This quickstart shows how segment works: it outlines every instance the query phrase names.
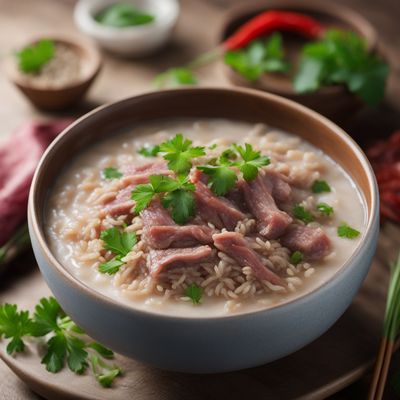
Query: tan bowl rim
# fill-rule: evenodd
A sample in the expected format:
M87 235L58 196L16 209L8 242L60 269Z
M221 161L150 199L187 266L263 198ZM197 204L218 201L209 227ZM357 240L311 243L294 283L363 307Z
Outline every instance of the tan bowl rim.
M34 234L41 251L47 262L56 274L62 278L66 286L71 286L100 303L105 305L119 308L129 313L155 318L178 320L200 321L213 321L223 319L240 318L276 312L281 309L303 301L315 295L338 279L338 278L360 254L365 248L367 241L379 220L379 202L378 191L374 173L370 164L362 150L354 140L338 126L325 117L310 109L293 101L277 95L252 89L239 89L207 87L199 88L183 88L149 92L100 106L81 117L64 130L52 143L44 153L36 169L32 182L29 196L28 211L28 219L30 227L30 235ZM47 172L43 167L45 159L72 129L106 109L118 108L133 100L137 101L143 98L163 96L167 99L171 96L185 94L195 94L201 92L211 94L218 92L237 93L247 96L270 100L285 108L289 108L298 113L309 116L320 121L337 135L341 136L344 141L361 163L368 178L368 186L371 193L371 207L366 225L359 242L352 255L335 273L332 278L310 291L305 293L294 299L290 299L270 308L230 315L223 315L207 317L169 315L136 308L106 295L82 282L57 260L50 250L43 230L44 218L36 199L38 190L37 184L40 177Z
M41 87L34 84L30 84L23 80L21 74L15 64L14 56L9 56L7 62L7 68L8 74L13 83L23 88L38 92L44 92L56 94L68 90L73 90L90 81L98 74L102 65L102 58L96 46L84 38L67 38L61 35L53 34L49 35L43 35L37 36L25 42L25 46L32 44L42 39L47 39L52 40L57 43L63 43L72 47L78 48L87 55L90 59L91 68L86 74L77 80L59 87L50 87L52 86ZM19 47L24 47L24 45Z
M275 7L279 9L284 9L285 7L302 8L306 11L312 11L324 13L340 19L362 31L368 47L369 51L378 51L378 35L376 30L372 24L362 15L353 9L341 4L337 4L332 2L322 2L319 0L257 0L259 1L248 3L240 3L232 5L226 12L222 23L218 33L218 39L221 43L225 38L226 29L231 22L243 15L249 14L267 7L272 9ZM332 94L338 94L348 91L344 85L329 85L320 87L316 92L298 93L291 88L280 88L276 93L285 96L298 96L299 98L303 95ZM233 69L221 60L221 64L224 72L235 85L242 86L242 84L233 81L239 79L244 79L249 86L251 83L253 88L259 88L263 90L273 90L273 87L265 86L261 83L248 81ZM272 73L267 75L273 75Z

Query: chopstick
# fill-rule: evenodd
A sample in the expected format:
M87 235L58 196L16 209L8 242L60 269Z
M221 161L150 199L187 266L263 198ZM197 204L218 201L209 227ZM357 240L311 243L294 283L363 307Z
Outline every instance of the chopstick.
M400 331L400 252L397 261L392 267L388 290L386 307L384 321L383 334L373 374L373 376L368 396L368 400L381 400L383 396L390 364L394 348L396 347L395 343Z
M374 370L371 384L368 395L368 400L382 400L386 383L389 367L393 352L394 346L394 341L389 339L386 337L382 337L381 341L378 355Z

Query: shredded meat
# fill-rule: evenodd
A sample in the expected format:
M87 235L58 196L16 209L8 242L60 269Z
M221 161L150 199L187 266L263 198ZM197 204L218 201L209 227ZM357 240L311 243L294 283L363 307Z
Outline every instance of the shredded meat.
M249 209L258 222L259 233L263 236L269 239L276 239L281 236L292 221L292 218L286 213L278 208L272 195L273 189L273 178L268 174L260 173L257 178L249 182L241 182L241 188ZM279 197L284 198L284 192L277 189L274 191L279 192Z
M148 268L152 277L156 277L166 268L181 266L192 266L204 262L210 261L214 257L214 252L210 246L205 245L205 246L192 247L188 248L180 248L160 250L150 250L147 261Z
M282 245L294 251L301 251L308 260L317 260L322 258L329 254L331 250L331 244L330 240L321 228L316 228L300 225L291 225L280 239Z
M249 246L244 237L240 233L234 232L224 232L222 233L213 235L214 245L220 250L237 261L242 267L249 266L253 271L255 276L261 280L265 280L275 285L282 285L282 279L262 263L260 256L252 249Z

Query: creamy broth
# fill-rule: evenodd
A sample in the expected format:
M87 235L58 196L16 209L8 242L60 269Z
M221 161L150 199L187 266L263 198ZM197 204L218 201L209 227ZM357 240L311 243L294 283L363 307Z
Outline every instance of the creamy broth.
M49 200L47 223L47 237L52 250L58 260L69 272L88 286L110 297L135 308L170 315L198 317L207 317L254 311L268 308L290 301L315 289L331 279L346 262L358 246L365 230L366 214L364 200L349 176L341 167L315 147L290 134L261 125L215 119L211 120L178 120L158 121L134 128L125 133L111 137L78 155L60 176ZM208 146L216 144L216 151L225 149L231 143L250 143L271 159L270 167L286 175L289 171L305 188L309 188L316 178L328 181L332 191L314 195L315 201L327 203L334 208L334 215L320 225L332 243L332 252L322 260L307 264L295 274L302 282L292 279L293 285L283 293L273 291L236 300L225 298L203 294L201 304L197 305L165 296L166 292L158 293L156 285L153 293L141 297L130 289L129 276L123 276L124 270L117 277L98 272L98 263L90 259L93 248L85 250L81 233L86 226L85 219L96 220L100 209L105 206L90 200L100 182L102 169L112 166L118 167L127 163L145 163L150 161L137 152L145 144L157 144L170 138L180 131L197 145ZM337 226L344 222L361 232L360 236L352 240L338 237ZM296 201L310 202L310 193L300 188L293 188L293 195Z

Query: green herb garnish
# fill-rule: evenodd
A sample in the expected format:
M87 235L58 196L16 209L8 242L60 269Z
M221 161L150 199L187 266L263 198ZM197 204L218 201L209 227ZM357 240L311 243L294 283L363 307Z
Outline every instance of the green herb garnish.
M349 239L353 239L359 236L360 234L361 233L357 230L351 227L346 223L342 223L337 229L337 233L339 237L347 238Z
M326 181L322 180L315 180L313 183L311 188L314 193L331 192L331 189L329 185Z
M332 207L326 203L323 202L316 204L316 208L323 214L327 216L329 216L333 215L334 211L333 207Z
M304 206L298 204L296 205L295 205L293 209L293 213L295 217L296 218L306 223L306 224L314 221L314 219L313 215L309 212L305 210Z
M18 51L16 55L18 60L18 66L20 70L24 73L36 73L40 71L44 65L54 58L55 52L55 45L54 41L43 39L34 44L28 46Z
M389 70L389 66L375 55L370 53L363 38L352 32L330 29L325 32L324 36L321 40L305 45L302 51L300 67L294 81L295 90L300 93L315 91L324 85L339 84L345 84L350 91L356 94L369 105L376 105L384 98L385 85Z
M237 166L242 173L243 177L246 181L251 181L257 177L259 168L269 165L270 161L268 157L262 156L260 151L255 151L251 145L247 143L243 146L237 145L233 145L233 148L238 152L242 159L231 164Z
M149 145L142 147L141 149L137 152L145 157L156 157L158 154L160 150L160 146L158 145Z
M98 382L105 388L111 387L114 379L118 376L122 373L122 369L115 365L110 365L106 363L97 356L92 354L91 360L90 358L93 373Z
M122 177L123 175L119 170L113 167L108 167L103 170L103 176L104 178L109 180L114 179L118 179Z
M264 72L287 72L290 66L284 59L284 54L282 44L282 38L279 33L275 33L265 42L258 40L253 41L245 48L226 52L224 58L224 62L250 81L256 81Z
M33 318L31 318L29 311L18 311L16 305L6 304L0 305L0 337L5 337L11 339L7 347L7 352L11 355L16 352L22 352L26 348L23 340L27 337L45 337L45 353L41 361L49 372L56 373L63 369L66 363L70 370L78 374L83 374L88 366L89 352L94 351L104 358L113 358L113 352L96 342L88 341L83 332L63 311L54 297L41 299L35 310ZM118 374L109 375L107 387L111 386L112 382ZM107 364L96 355L92 355L100 361L105 369ZM99 376L95 375L96 379L104 386ZM121 370L117 367L113 367L118 369L120 374Z
M235 185L237 178L236 172L229 167L224 165L215 166L210 165L206 165L202 166L198 166L197 168L209 176L209 183L212 190L217 196L222 196L229 192Z
M118 228L114 227L101 232L100 238L104 243L104 249L112 252L115 256L114 258L104 263L99 266L99 272L106 273L112 275L116 273L124 263L121 259L126 256L137 242L137 238L135 233L131 232L121 232Z
M296 265L300 263L304 258L303 253L300 252L300 251L296 251L292 253L290 257L290 263L294 265Z
M95 20L99 23L106 26L121 28L141 25L148 24L154 21L154 16L143 12L133 6L129 4L116 3L107 7L101 11L95 16Z
M194 215L194 198L192 193L195 189L195 185L189 181L189 178L184 176L179 176L176 178L160 175L153 175L149 177L150 184L138 184L132 192L132 199L136 201L135 212L140 213L143 209L149 205L152 200L157 194L161 194L161 201L164 207L170 210L173 220L179 224L184 224L190 217Z
M200 304L201 298L202 298L203 290L201 287L196 284L193 283L193 284L186 288L184 294L185 292L185 296L189 297L192 300L193 304Z
M164 159L168 161L168 165L169 169L179 174L187 174L192 166L192 159L205 155L204 147L192 147L192 141L183 137L180 133L175 135L175 137L167 141L160 144L160 152L164 153Z
M177 87L181 86L192 85L196 85L198 81L196 77L191 69L180 67L182 68L172 68L156 76L154 83L157 88Z

